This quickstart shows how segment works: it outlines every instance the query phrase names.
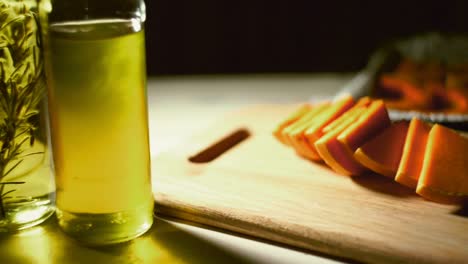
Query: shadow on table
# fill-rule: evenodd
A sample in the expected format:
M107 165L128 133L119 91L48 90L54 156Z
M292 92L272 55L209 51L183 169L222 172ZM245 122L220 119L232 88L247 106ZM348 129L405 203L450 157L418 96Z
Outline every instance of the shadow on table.
M110 263L193 263L250 263L247 259L226 250L210 242L197 237L170 223L156 217L152 228L144 235L132 241L112 246L98 247L87 247L66 236L59 230L55 217L52 217L41 225L26 230L11 234L0 234L0 263L5 264L13 263L17 264L26 263L97 263L101 264Z
M400 197L409 197L416 196L415 192L411 189L396 182L392 179L384 176L372 173L365 174L351 177L352 181L357 184L361 186L371 190L375 192L383 193L391 196Z
M463 201L465 202L461 205L460 206L457 210L453 212L453 214L458 216L468 218L468 199L467 201Z
M173 254L184 263L237 263L252 263L248 259L228 250L227 248L220 247L205 239L196 236L167 221L156 218L156 221L151 231L144 236L151 236L154 242Z

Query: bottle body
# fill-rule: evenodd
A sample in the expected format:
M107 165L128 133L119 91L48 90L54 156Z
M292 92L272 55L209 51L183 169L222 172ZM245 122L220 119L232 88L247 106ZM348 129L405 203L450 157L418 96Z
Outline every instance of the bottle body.
M111 244L129 240L147 231L153 223L153 200L151 190L150 163L146 87L146 75L143 20L137 17L81 19L60 19L56 21L51 20L49 15L46 32L46 58L51 130L57 189L57 212L58 222L63 231L75 238L89 244Z
M55 188L51 165L48 131L47 108L45 92L46 91L43 67L42 46L40 35L35 2L15 0L0 1L0 10L2 14L0 21L1 28L0 49L0 182L0 231L15 231L36 225L47 219L54 211L54 194Z

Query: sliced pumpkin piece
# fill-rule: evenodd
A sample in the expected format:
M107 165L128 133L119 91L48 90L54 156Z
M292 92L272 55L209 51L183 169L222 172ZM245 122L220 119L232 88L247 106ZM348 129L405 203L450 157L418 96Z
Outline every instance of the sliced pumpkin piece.
M317 160L318 155L310 150L309 148L303 148L303 146L299 145L296 140L294 140L297 134L301 134L309 127L312 122L314 122L314 118L319 114L324 111L330 106L330 102L325 102L309 110L309 112L304 115L299 120L283 130L282 135L283 139L285 140L286 144L294 148L297 153L302 156L313 160Z
M402 155L404 145L408 129L408 122L397 122L386 128L379 134L357 149L354 154L354 158L365 167L375 172L388 177L395 178Z
M325 134L339 126L343 122L348 119L351 115L355 116L354 112L357 108L361 108L366 107L371 104L372 100L368 97L364 97L360 99L359 99L357 103L350 109L322 129L322 133Z
M414 108L418 108L425 107L429 103L429 99L427 93L413 81L410 81L395 75L389 74L383 74L380 79L381 89L380 91L385 99L392 105L398 105L398 102L411 102Z
M291 146L291 140L290 135L297 130L304 129L303 127L307 125L307 123L311 121L314 116L325 109L325 108L329 106L330 102L323 102L312 107L297 120L289 125L282 129L280 133L280 136L285 144Z
M438 111L446 113L463 113L468 111L468 94L465 89L451 88L444 87L440 84L435 84L427 83L427 89L431 96L431 101L428 109L426 110L433 111Z
M338 141L337 138L345 129L358 119L366 110L365 105L360 107L351 109L342 116L346 115L346 119L341 120L337 126L335 122L334 128L319 139L314 144L317 151L320 156L328 166L338 173L345 175L359 175L367 170L353 158L353 153L351 152Z
M416 118L413 118L409 125L406 139L403 148L402 156L398 168L395 178L396 181L406 186L414 189L416 188L421 171L426 147L427 139L431 126L428 124Z
M452 129L436 124L432 128L429 132L423 165L417 187L416 192L426 199L437 202L451 204L460 203L468 199L468 139L460 135Z
M468 112L468 92L464 89L454 89L456 88L451 89L447 88L446 91L448 100L451 102L451 108L446 111L449 112L464 113Z
M321 159L315 148L314 144L323 134L322 129L340 116L352 107L356 103L352 96L348 95L341 98L336 101L327 109L318 115L314 118L314 122L312 122L305 132L295 135L294 140L300 145L304 148L308 148L312 152L316 153L319 160Z
M391 122L386 108L384 102L381 100L374 100L369 106L365 112L352 124L343 131L338 137L338 141L340 141L344 146L348 148L350 152L354 154L357 148L361 146L366 142L375 136L388 126L390 126Z
M282 133L283 129L284 129L300 119L303 115L307 113L312 107L310 104L303 104L297 108L294 112L281 121L273 131L273 134L277 140L284 144L287 144L282 136Z

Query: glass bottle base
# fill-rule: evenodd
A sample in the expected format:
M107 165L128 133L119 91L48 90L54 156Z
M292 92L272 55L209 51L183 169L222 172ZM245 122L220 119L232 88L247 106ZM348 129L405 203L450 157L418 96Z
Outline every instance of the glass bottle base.
M44 195L44 196L29 198L10 200L4 206L4 216L0 215L0 232L13 232L37 225L43 222L53 214L55 209L49 195Z
M78 213L68 212L57 208L56 213L59 226L66 234L83 243L91 245L104 245L120 243L131 240L145 233L152 226L153 220L153 207L140 208L133 210L114 213L100 214Z

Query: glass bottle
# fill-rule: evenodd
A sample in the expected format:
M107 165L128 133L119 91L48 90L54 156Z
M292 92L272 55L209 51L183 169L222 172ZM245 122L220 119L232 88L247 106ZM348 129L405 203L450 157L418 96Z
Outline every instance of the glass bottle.
M19 230L39 224L48 218L54 211L54 193L55 189L50 160L50 153L48 145L48 132L45 85L43 65L41 40L35 1L9 0L0 0L0 148L0 232L7 232Z
M146 88L146 74L144 33L145 7L143 0L103 0L99 1L77 0L46 0L40 2L40 12L44 39L52 142L57 186L56 209L59 225L65 233L87 244L111 244L130 240L147 231L153 223L153 199L151 189L150 162Z

